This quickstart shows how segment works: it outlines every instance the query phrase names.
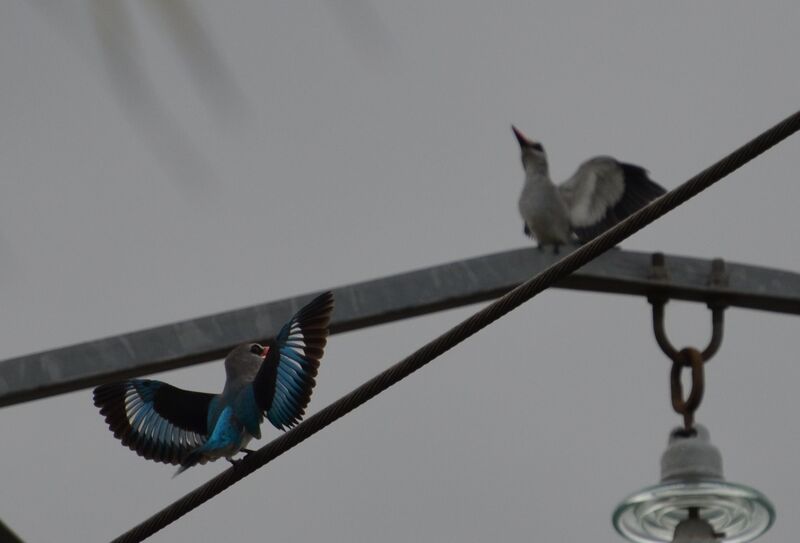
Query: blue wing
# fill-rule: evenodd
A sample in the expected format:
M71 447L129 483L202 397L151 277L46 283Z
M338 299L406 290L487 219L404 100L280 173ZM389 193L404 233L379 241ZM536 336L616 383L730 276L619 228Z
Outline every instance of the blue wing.
M94 401L114 434L123 444L145 458L164 463L179 464L189 452L205 443L208 435L208 412L215 395L183 390L159 381L143 379L132 379L125 381L102 385L94 389Z
M308 404L315 384L315 378L328 336L330 318L333 307L333 296L331 292L326 292L313 300L294 315L290 321L283 327L274 342L268 343L269 351L252 385L257 403L262 410L266 411L268 420L277 428L282 429L296 425L303 417L305 408Z

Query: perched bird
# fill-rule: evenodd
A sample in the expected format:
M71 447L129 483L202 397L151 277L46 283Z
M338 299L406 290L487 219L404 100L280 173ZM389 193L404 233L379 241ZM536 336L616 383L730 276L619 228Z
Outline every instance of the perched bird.
M649 179L647 171L639 166L620 162L611 157L603 156L592 158L581 164L573 176L557 187L551 180L548 168L547 156L541 143L530 140L512 124L512 129L520 145L522 162L525 173L525 182L518 202L519 210L523 219L525 234L534 237L539 245L553 245L556 253L560 244L570 243L576 238L578 242L585 243L632 214L666 192L664 188Z
M265 416L278 429L291 428L301 420L312 393L318 368L328 336L330 316L333 309L333 294L327 291L299 310L282 328L276 338L263 345L254 343L239 345L225 359L226 381L221 395L184 390L156 380L134 379L102 385L94 389L94 401L117 439L144 458L180 466L176 475L192 466L225 457L233 462L232 457L240 451L251 452L244 448L252 437L261 438L260 425Z

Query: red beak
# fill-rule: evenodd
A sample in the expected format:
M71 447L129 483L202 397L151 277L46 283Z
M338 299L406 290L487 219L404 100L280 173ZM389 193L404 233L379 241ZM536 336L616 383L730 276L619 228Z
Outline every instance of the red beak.
M521 146L528 145L532 143L523 133L512 124L511 126L512 130Z

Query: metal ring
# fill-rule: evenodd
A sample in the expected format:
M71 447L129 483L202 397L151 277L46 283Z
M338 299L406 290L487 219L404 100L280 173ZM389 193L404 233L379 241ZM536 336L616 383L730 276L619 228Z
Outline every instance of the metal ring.
M687 430L691 429L694 423L694 413L701 403L704 392L704 362L702 354L694 348L683 348L674 359L670 374L671 393L673 409L684 416L684 424ZM688 398L684 399L681 377L681 372L684 367L691 367L692 386Z

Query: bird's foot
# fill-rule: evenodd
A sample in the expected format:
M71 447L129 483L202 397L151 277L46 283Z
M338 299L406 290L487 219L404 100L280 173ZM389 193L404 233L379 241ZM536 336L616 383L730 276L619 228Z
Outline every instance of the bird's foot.
M242 461L244 457L242 458L235 459L231 457L226 457L226 460L231 463L231 465L235 466L241 462ZM238 451L245 454L245 457L255 452L255 451L245 448L243 448Z

